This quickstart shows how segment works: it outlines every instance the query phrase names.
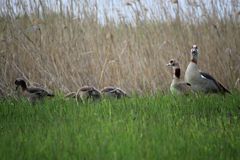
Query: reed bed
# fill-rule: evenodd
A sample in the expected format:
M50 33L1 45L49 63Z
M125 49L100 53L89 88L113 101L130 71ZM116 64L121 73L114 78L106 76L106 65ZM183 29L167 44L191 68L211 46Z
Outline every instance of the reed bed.
M36 85L40 84L55 91L68 92L85 85L93 85L99 88L110 85L118 86L129 92L136 92L140 94L147 93L153 94L159 91L167 92L171 81L171 72L165 65L169 59L174 58L178 60L182 69L182 76L188 64L190 56L190 49L193 44L198 44L201 53L199 63L201 70L209 72L230 89L239 89L240 61L240 22L239 1L220 0L216 2L209 3L202 1L154 1L149 5L140 0L120 2L124 9L119 8L113 1L84 1L71 0L67 2L62 0L56 1L18 1L2 0L0 10L0 94L12 94L14 89L14 81L16 77L23 77L31 84ZM107 5L101 3L108 3L112 5L110 10Z

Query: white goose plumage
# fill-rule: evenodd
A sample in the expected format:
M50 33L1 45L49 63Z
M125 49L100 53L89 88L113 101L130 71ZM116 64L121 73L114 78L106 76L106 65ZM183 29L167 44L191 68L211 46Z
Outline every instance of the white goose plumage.
M198 64L197 66L198 56L199 54L197 45L193 45L191 51L191 60L186 70L185 75L185 80L186 82L191 84L192 89L197 92L214 93L230 93L230 91L224 87L221 83L214 79L210 74L199 71Z

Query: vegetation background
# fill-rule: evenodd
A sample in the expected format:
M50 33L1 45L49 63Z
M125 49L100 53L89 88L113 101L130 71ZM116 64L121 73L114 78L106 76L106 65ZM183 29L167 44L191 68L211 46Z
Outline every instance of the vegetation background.
M129 92L146 93L154 93L159 90L164 91L168 90L171 79L171 72L165 65L171 57L179 60L183 75L190 58L189 52L192 45L197 43L201 53L199 63L201 70L209 72L230 89L239 89L240 57L240 5L238 0L213 0L209 1L191 0L170 1L160 0L144 1L138 0L134 1L94 0L45 1L25 0L21 1L9 0L1 0L0 11L0 94L13 94L15 77L24 77L30 84L37 85L36 82L51 89L66 92L74 90L84 85L93 85L99 88L109 85L119 86Z
M240 155L240 103L239 92L234 90L240 89L239 79L240 67L240 0L150 0L133 0L124 2L116 0L21 0L0 0L0 151L1 159L126 159L239 159ZM168 92L172 76L171 70L166 67L166 63L172 58L179 60L183 73L189 63L190 49L193 44L197 44L200 49L200 55L199 64L201 69L210 73L232 90L232 94L222 95L206 95L202 94L176 97L161 92ZM65 99L63 93L75 90L84 85L93 85L99 88L110 85L118 86L129 92L134 92L138 93L129 98L117 100L107 98L97 102L76 103L75 99ZM14 95L14 82L17 77L23 77L32 85L42 85L55 91L61 91L57 96L32 106L26 99L1 98L2 95ZM149 93L144 95L137 94Z

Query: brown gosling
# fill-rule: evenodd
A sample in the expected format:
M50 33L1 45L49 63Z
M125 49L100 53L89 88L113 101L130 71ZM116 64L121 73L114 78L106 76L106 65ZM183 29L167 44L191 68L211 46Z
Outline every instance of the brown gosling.
M33 104L37 103L35 102L41 100L42 101L46 96L53 97L54 97L54 94L49 92L46 90L42 88L32 87L28 87L24 79L18 78L15 80L16 90L17 90L20 85L21 89L21 95L27 98L29 102L31 102Z
M129 97L126 92L121 89L116 87L108 86L109 87L104 87L101 91L101 92L103 96L112 97L119 99L125 97Z
M76 99L77 101L80 100L83 102L85 102L85 100L89 100L89 99L93 100L97 100L101 98L101 94L100 91L95 88L96 87L90 86L84 86L80 88L79 88L77 92L71 92L65 95L65 97L77 98Z

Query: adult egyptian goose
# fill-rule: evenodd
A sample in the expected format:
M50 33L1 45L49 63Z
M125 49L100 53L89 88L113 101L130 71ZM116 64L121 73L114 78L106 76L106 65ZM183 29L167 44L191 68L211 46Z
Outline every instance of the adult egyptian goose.
M91 100L96 100L101 98L101 92L94 87L92 86L84 86L80 88L79 88L77 92L71 92L65 95L65 97L69 97L76 98L78 100L80 99L83 103L86 100L93 99Z
M101 91L102 95L109 97L113 97L119 99L123 97L129 97L126 92L121 89L116 87L108 86L109 87L104 87Z
M168 66L172 67L173 75L173 77L172 82L170 86L170 90L172 94L181 95L186 95L192 92L191 85L189 83L183 82L182 82L180 78L181 72L179 64L176 60L172 59L171 59L167 65Z
M210 75L207 73L206 73L199 71L197 63L198 61L198 57L199 53L197 45L193 45L191 51L191 60L186 70L185 75L185 80L186 82L191 84L192 89L197 92L214 93L230 93L230 91L224 87L221 83L216 80Z
M21 87L21 94L25 97L33 104L38 100L42 100L47 96L52 97L55 95L51 93L44 89L35 87L28 87L26 84L25 80L20 78L17 78L15 82L16 87L17 85L16 90L17 90L20 85Z

